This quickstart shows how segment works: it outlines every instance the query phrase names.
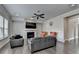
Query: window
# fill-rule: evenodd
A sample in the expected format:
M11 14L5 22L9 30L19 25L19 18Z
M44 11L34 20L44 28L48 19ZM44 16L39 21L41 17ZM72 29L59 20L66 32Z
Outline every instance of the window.
M3 39L3 18L4 17L0 16L0 39Z
M8 35L8 20L6 19L1 16L0 17L0 40L6 38Z
M7 37L8 35L8 20L6 19L4 19L4 37Z

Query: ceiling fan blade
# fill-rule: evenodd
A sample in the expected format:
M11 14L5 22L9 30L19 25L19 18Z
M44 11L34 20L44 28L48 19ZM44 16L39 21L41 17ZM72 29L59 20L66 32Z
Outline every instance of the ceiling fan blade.
M34 15L38 16L35 12Z
M37 21L39 18L40 17L37 17Z
M41 16L44 15L46 14L41 14Z
M44 18L46 17L42 17L40 18Z

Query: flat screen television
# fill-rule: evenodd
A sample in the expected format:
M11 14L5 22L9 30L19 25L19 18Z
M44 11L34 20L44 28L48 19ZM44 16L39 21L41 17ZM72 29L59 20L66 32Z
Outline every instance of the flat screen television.
M29 29L36 29L36 23L28 22L27 21L25 27Z

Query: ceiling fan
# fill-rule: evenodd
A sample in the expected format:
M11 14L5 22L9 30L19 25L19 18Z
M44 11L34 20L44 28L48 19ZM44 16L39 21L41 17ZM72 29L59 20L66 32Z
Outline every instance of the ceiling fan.
M37 13L34 13L34 16L31 17L34 18L36 17L38 21L39 18L46 18L44 16L45 14L44 13L40 14L40 10L38 10Z

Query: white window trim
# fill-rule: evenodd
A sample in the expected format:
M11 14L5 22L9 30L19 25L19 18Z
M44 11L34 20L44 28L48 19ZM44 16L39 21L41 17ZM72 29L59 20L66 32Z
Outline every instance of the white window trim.
M0 39L0 41L5 39L9 37L9 31L8 32L8 36L6 38L5 36L4 32L5 30L4 26L5 28L4 22L5 24L5 19L8 20L6 18L2 16L3 18L3 39ZM9 30L9 26L8 27L7 29ZM8 23L9 24L9 20ZM0 14L0 16L1 16L1 15Z

